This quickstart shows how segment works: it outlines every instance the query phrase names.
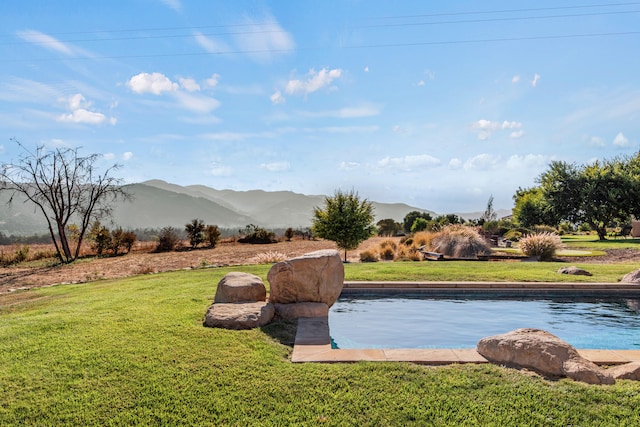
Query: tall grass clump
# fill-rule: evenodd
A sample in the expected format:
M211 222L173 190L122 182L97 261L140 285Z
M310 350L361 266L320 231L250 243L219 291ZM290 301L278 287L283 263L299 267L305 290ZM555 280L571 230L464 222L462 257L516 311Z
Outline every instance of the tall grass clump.
M428 245L430 251L437 252L449 257L458 258L476 258L481 255L487 255L491 253L491 249L486 241L475 228L459 224L444 226L440 231L434 233Z
M286 254L276 251L268 251L256 255L252 260L257 264L268 264L280 262L287 260L288 256Z
M384 260L392 260L395 258L397 249L398 247L395 241L389 239L381 241L379 245L380 249L379 248L380 257Z
M376 252L372 250L365 250L360 252L360 261L363 262L375 262L379 261L378 256Z
M541 261L548 261L552 260L558 250L559 250L563 247L561 239L557 234L549 232L544 232L540 233L537 233L526 236L520 239L519 244L520 250L526 255L530 257L536 257Z

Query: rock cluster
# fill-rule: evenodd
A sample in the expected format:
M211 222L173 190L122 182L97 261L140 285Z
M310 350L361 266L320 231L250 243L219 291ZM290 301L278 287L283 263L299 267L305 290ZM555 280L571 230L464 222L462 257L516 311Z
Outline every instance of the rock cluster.
M636 283L640 284L640 269L638 269L634 271L627 274L621 279L621 283Z
M266 288L261 278L252 274L235 272L229 273L220 280L213 303L206 312L204 326L234 329L246 329L263 326L271 321L276 313L280 318L293 319L304 317L326 317L330 306L334 304L342 290L344 279L344 268L338 250L321 250L274 264L267 276L271 291L268 302L266 298Z
M558 273L562 274L575 275L592 276L592 273L588 272L588 271L578 267L574 266L569 266L571 267L563 267L558 270Z
M213 303L206 312L204 326L232 329L249 329L266 325L272 320L275 314L275 307L270 303L266 301L266 288L260 277L248 273L232 272L227 274L220 280Z

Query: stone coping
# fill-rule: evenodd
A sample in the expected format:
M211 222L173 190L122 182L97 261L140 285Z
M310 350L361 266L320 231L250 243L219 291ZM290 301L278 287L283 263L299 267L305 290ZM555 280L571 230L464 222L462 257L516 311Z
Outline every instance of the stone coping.
M322 362L326 363L368 361L407 362L430 365L444 365L458 363L487 363L489 362L474 349L332 349L329 327L328 317L317 317L313 318L299 318L291 360L295 363L314 362ZM345 282L342 294L349 294L385 291L389 292L425 290L461 290L465 289L484 290L512 290L516 289L537 290L549 290L628 291L632 291L640 296L640 286L636 285L605 283L547 283L479 282ZM578 349L579 354L598 365L616 365L635 361L640 362L640 350L614 350Z

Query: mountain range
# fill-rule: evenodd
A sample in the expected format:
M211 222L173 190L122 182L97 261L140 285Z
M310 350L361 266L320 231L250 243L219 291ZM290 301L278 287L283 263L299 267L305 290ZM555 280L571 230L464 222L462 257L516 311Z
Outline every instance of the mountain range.
M240 191L228 190L219 190L202 185L181 186L160 180L151 180L125 186L132 197L130 201L118 201L113 207L112 225L120 226L126 229L158 228L171 226L182 229L186 223L196 218L203 220L207 224L214 224L224 229L239 229L251 224L271 229L282 228L305 228L311 226L313 207L324 206L324 195L305 195L287 191L270 192L261 190ZM46 233L46 226L41 216L30 203L18 198L10 205L8 203L9 193L0 193L0 232L6 235L26 235ZM437 213L401 203L382 203L371 201L374 207L375 221L389 217L401 223L407 213L413 211L428 212L435 217ZM457 214L465 218L479 218L482 212L470 214ZM501 217L511 212L499 209L498 213Z

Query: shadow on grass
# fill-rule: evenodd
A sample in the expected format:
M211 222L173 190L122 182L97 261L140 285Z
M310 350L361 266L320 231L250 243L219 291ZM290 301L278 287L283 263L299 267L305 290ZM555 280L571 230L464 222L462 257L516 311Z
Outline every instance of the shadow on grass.
M268 335L278 342L286 346L293 347L297 330L297 320L292 320L278 319L260 328L262 332Z

